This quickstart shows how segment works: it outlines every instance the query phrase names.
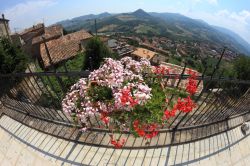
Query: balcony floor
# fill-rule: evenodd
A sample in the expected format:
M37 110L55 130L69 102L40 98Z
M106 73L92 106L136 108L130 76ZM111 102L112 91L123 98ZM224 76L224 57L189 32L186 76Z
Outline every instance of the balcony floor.
M249 165L250 159L250 137L242 135L239 127L222 134L192 143L155 149L139 150L118 150L94 147L77 144L41 133L18 122L3 114L0 119L0 165L6 166L9 165L76 165L154 165L232 165Z

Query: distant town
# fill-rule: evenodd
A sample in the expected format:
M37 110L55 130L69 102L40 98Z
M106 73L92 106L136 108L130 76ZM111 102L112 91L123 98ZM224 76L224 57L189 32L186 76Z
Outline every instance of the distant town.
M185 41L184 42L174 41L166 37L156 37L158 36L149 37L145 35L132 35L116 32L94 34L83 29L70 33L66 33L61 25L53 25L46 27L44 23L40 23L32 26L20 32L11 33L9 25L9 20L2 15L0 22L0 36L6 36L10 38L12 42L18 46L30 57L38 60L40 67L46 70L49 69L52 64L57 65L75 57L80 52L84 52L86 43L94 36L98 35L103 43L104 42L111 51L119 55L119 57L130 56L136 59L145 58L151 61L151 63L157 65L165 63L179 65L182 63L171 60L175 57L180 59L184 57L192 56L192 58L198 59L198 61L208 55L215 58L219 57L221 52L221 48L212 46L208 44L202 44ZM236 58L238 54L228 49L223 59L230 61Z

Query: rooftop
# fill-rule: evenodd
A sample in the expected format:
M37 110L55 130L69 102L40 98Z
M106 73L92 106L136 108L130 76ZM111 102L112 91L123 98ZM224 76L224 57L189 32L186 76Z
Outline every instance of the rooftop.
M9 20L7 19L0 18L0 19L1 22L6 21L4 22L9 22Z
M24 35L28 33L30 33L39 29L44 28L44 24L42 23L38 23L40 24L34 25L32 27L25 29L22 33L21 31L20 35Z
M136 49L132 54L141 58L145 58L149 60L151 60L157 53L144 48L136 48Z
M49 40L53 39L58 38L63 35L63 27L60 25L52 25L54 26L46 27L45 29L45 33L43 35L35 37L34 39L33 37L32 44L35 44L43 42L42 36L43 38L44 36L45 40Z
M118 43L117 44L118 41L114 39L110 39L110 41L109 39L107 45L108 43L108 47L112 48L117 47Z
M161 62L160 66L163 66L169 69L171 69L171 73L174 74L181 74L184 68L184 67L177 65L171 63ZM177 85L179 81L179 79L169 79L168 83L166 84L173 86L177 86ZM184 72L184 74L189 74L189 71L193 72L197 74L197 76L201 76L202 74L195 70L190 68L186 68ZM180 81L179 87L181 88L185 88L186 85L188 80L186 79L185 81L184 79ZM201 80L200 84L199 84L197 89L197 93L200 94L203 88L203 80Z
M84 30L82 30L77 32L66 35L58 39L51 40L48 42L46 42L50 56L54 65L64 60L66 60L75 56L80 51L80 45L82 40L88 39L92 37L93 36ZM46 51L45 46L46 45L42 44L40 46L40 51L42 59L43 59L45 69L51 65L48 57Z
M7 18L6 20L3 13L2 16L0 19L0 21L10 22L9 21Z

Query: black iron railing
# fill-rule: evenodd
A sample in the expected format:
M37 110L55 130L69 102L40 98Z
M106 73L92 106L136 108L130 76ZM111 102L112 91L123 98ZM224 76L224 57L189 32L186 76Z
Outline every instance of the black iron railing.
M75 128L80 127L75 124L71 117L62 111L61 106L61 102L71 85L76 82L79 78L88 77L89 71L73 71L57 72L56 70L52 72L33 72L34 69L29 68L29 72L24 73L0 74L1 90L0 88L1 100L5 108L3 113L27 125L49 134L81 143L96 146L112 147L107 140L109 140L108 137L109 130L100 125L98 117L90 119L92 127L89 132L83 133L80 132ZM131 136L129 132L118 133L128 138L124 148L153 148L193 141L209 137L234 128L238 126L249 119L248 114L250 110L250 81L237 80L233 79L227 79L220 76L215 76L219 64L221 59L220 59L215 67L211 76L206 76L206 69L201 75L197 77L198 83L202 88L194 98L197 104L195 110L189 113L180 112L177 116L170 120L161 129L158 136L149 141L142 138L135 138ZM174 74L165 76L166 81L175 80L171 86L179 87L188 76L184 74L187 67L184 67L182 73L179 75ZM59 127L65 134L55 134ZM174 99L175 95L171 94L170 100ZM40 128L44 125L48 127ZM50 130L51 126L53 126L53 130Z

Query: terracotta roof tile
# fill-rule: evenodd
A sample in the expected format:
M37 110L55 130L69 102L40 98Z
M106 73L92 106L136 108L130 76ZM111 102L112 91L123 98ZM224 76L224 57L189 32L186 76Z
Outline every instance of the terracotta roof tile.
M40 24L35 25L32 27L25 29L24 31L20 33L20 35L24 35L33 31L35 31L39 29L44 28L44 24L42 23L38 23Z
M92 37L92 35L87 32L83 30L77 32L66 35L58 39L52 40L51 40L48 42L46 42L50 56L54 65L64 60L66 60L74 56L80 51L80 47L79 45L82 40L88 39ZM48 57L46 52L45 45L41 43L40 48L41 56L43 60L45 68L49 67L51 65Z
M141 58L145 58L149 60L153 58L157 53L149 50L148 49L140 48L136 48L136 49L132 54Z
M0 18L0 21L10 22L8 21L10 20L6 19Z
M169 63L163 62L161 62L160 66L163 66L169 69L170 69L171 74L181 74L184 68L184 67L177 65ZM176 78L172 79L170 78L168 82L167 81L167 85L176 87L179 81L179 79L174 79ZM179 86L180 88L185 89L186 85L188 82L188 80L186 79L184 79L180 81ZM195 70L188 68L186 68L184 74L188 74L188 71L192 70L191 71L196 73L198 75L196 76L201 76L202 74ZM197 94L201 93L201 92L203 88L203 81L201 81L197 89Z
M49 40L58 38L63 35L63 27L60 25L53 25L55 26L46 27L45 29L45 33L43 35L35 37L34 39L33 37L32 44L42 43L43 41L42 37L44 37L46 41Z

